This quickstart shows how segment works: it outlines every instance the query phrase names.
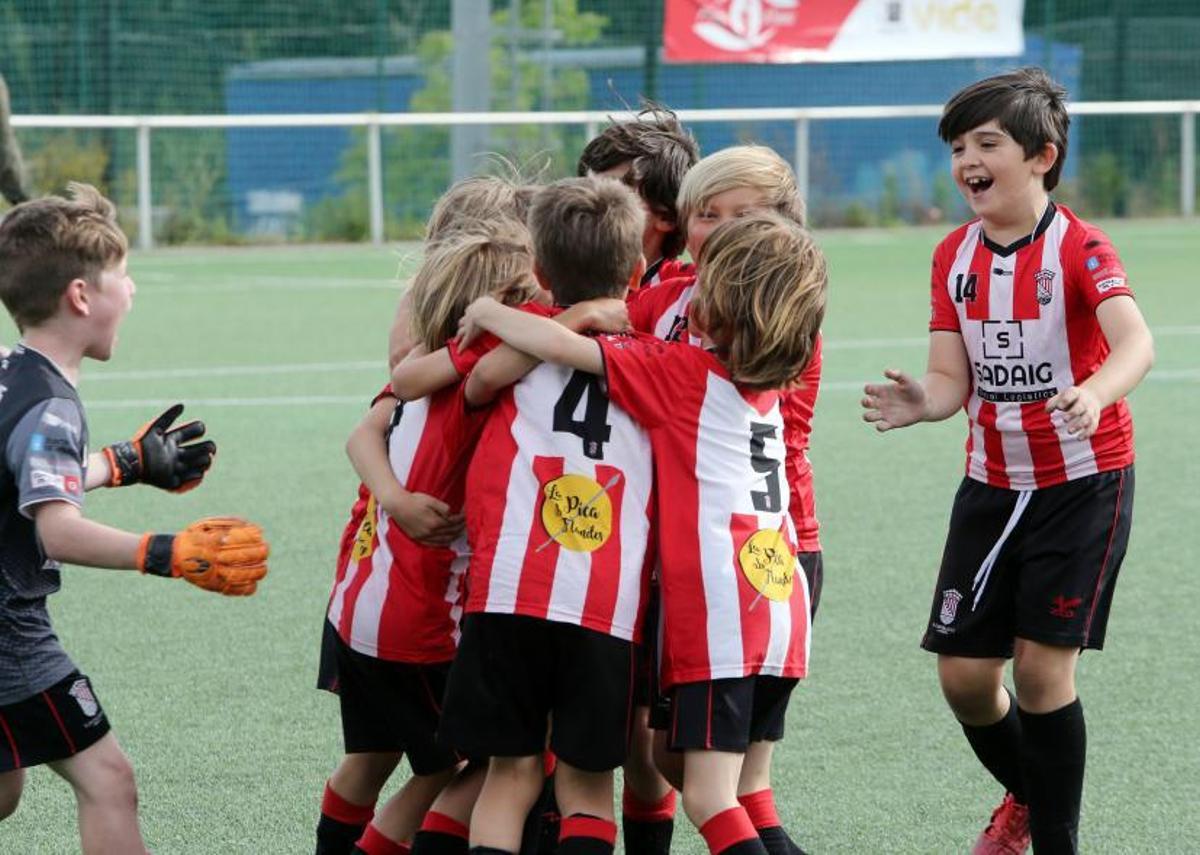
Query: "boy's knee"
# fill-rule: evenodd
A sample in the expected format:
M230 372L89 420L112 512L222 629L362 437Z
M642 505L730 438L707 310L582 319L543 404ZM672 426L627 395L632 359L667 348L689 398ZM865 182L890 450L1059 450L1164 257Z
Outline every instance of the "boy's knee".
M97 758L91 774L82 782L76 783L75 788L78 796L81 800L114 808L136 812L138 803L136 784L133 768L126 756L119 750L106 752L103 756Z
M1001 695L1003 660L981 660L942 656L938 662L939 679L945 700L959 719L969 723L979 720L997 718L1003 714Z
M24 780L24 769L17 769L0 775L0 820L5 819L13 814L18 807L23 790Z

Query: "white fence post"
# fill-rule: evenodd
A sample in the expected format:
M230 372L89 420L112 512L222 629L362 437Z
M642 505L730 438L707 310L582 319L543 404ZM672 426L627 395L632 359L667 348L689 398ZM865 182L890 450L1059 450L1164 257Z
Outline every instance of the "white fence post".
M1196 180L1195 157L1196 153L1195 124L1196 114L1194 110L1185 110L1181 116L1181 164L1180 173L1181 213L1183 217L1191 218L1195 215Z
M138 249L149 250L154 246L153 229L153 208L152 203L150 125L143 121L137 125L136 154L138 219Z
M795 154L794 167L798 189L805 206L809 204L809 166L810 144L810 120L807 116L795 119Z
M377 120L372 120L367 124L368 183L370 235L372 243L377 246L384 244L384 216L381 138L381 127Z

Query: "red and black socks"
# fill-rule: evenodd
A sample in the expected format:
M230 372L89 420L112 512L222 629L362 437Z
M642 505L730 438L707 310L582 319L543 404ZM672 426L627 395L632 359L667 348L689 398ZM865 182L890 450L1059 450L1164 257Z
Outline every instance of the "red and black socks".
M444 814L432 810L426 813L420 829L415 836L412 848L412 855L466 855L469 851L469 831L468 826Z
M572 814L561 819L557 851L560 855L613 855L617 833L617 827L615 822L586 814Z
M386 836L373 824L368 824L362 836L357 842L353 851L353 855L410 855L411 849L409 845L392 840Z
M658 802L644 802L627 786L623 790L622 809L622 827L625 850L629 855L669 855L673 831L676 806L676 792L672 789Z
M339 796L327 782L321 804L321 813L316 832L316 855L349 855L352 851L374 814L374 804L366 805L356 805Z
M795 844L782 826L775 804L772 789L768 788L738 798L739 802L744 808L761 841L770 855L804 855L803 850Z
M739 805L714 815L701 826L700 832L706 843L711 855L769 855L745 809Z

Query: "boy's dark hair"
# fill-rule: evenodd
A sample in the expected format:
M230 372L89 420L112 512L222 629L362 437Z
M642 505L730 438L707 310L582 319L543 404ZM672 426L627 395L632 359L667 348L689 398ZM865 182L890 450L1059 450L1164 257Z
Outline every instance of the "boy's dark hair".
M1064 104L1068 92L1039 67L1027 67L981 80L959 91L946 103L938 128L939 137L946 143L994 119L1022 147L1027 159L1039 153L1046 143L1053 143L1058 151L1057 160L1043 178L1044 189L1051 190L1058 184L1067 153L1069 117Z
M693 137L681 124L672 110L648 101L632 121L613 123L587 144L578 161L577 174L584 177L590 172L601 173L627 162L631 165L623 181L638 193L658 216L677 222L676 199L684 174L699 160L699 148ZM676 229L664 237L663 256L673 258L682 253L685 242L680 230Z
M602 176L560 180L542 189L534 198L528 221L533 240L535 262L558 304L569 305L592 298L622 296L641 258L645 214L641 204L631 190L619 182Z
M51 196L23 203L12 209L0 222L0 297L20 331L40 325L56 314L60 299L71 281L79 278L94 284L103 271L116 265L128 254L128 242L117 222L115 206L90 185L72 182L68 186L69 199Z

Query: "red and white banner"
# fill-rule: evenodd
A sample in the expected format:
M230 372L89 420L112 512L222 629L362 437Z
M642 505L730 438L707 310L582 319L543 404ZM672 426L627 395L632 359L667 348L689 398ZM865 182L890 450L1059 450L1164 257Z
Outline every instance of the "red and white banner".
M896 60L1020 55L1023 51L1023 0L665 0L664 40L666 60L677 62L783 63Z

